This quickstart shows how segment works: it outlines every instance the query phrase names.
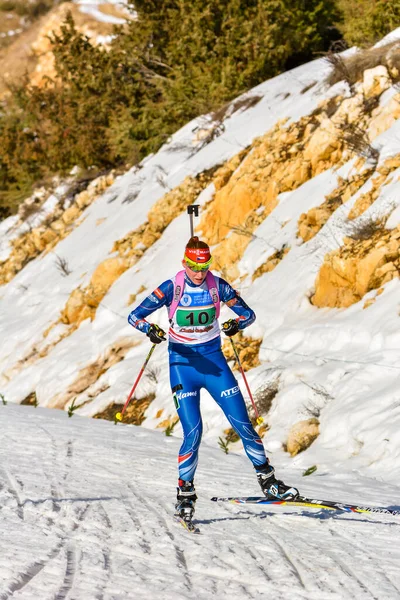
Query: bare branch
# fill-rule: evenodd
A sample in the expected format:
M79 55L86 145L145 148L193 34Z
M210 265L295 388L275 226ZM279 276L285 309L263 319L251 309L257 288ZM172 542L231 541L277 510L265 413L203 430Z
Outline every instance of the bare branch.
M63 277L65 277L69 275L72 271L70 270L66 259L59 257L56 253L57 258L56 263L57 270L58 269Z

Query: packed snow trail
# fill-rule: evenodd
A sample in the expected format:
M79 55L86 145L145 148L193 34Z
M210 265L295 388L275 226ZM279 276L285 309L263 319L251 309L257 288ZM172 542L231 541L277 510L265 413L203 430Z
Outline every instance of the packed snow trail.
M0 449L0 599L39 600L122 600L138 598L181 599L255 599L273 596L280 599L328 600L351 599L398 599L400 595L399 547L400 519L392 516L332 514L281 507L264 509L260 506L216 505L209 500L214 495L258 493L256 479L245 457L237 454L226 454L203 443L196 485L199 497L195 518L202 535L191 535L172 519L176 480L176 456L180 440L141 428L76 417L69 419L66 412L10 405L0 407L2 441ZM309 495L395 508L399 489L352 473L302 478L300 473L286 469L277 473Z

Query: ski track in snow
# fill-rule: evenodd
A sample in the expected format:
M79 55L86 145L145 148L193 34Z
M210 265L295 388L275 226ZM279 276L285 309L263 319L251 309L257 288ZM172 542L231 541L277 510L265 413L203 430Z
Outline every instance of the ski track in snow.
M44 358L8 377L42 337L42 332L55 321L73 289L89 282L91 275L116 241L147 220L148 209L165 194L165 186L153 181L161 169L171 190L186 178L226 161L282 119L296 120L316 109L321 100L337 93L348 94L343 83L328 91L323 83L330 67L321 59L276 77L250 92L264 97L256 104L225 119L225 131L205 147L192 154L195 129L212 124L203 116L184 126L157 154L142 161L141 170L128 172L86 210L82 223L56 248L72 267L70 278L56 277L50 255L33 260L3 291L0 328L6 341L2 349L2 393L9 401L7 406L0 403L0 600L121 600L143 598L162 600L248 600L273 597L279 600L395 600L400 598L399 517L384 515L355 515L285 507L241 506L210 502L209 497L259 493L252 468L244 456L206 445L219 437L224 422L215 404L201 400L205 430L196 485L199 497L195 517L202 534L192 536L173 520L176 479L176 456L181 441L147 429L157 425L157 419L150 416L141 429L67 416L66 412L14 405L36 389L40 404L49 405L73 383L81 368L91 365L99 350L126 335L136 335L126 323L128 291L153 289L161 273L169 273L182 257L176 239L187 240L187 217L182 214L167 227L161 239L113 285L98 311L93 324L85 323ZM261 366L248 373L253 388L280 377L279 400L268 415L270 428L265 441L274 465L289 464L281 443L294 419L308 417L310 409L324 410L320 437L307 451L294 459L281 476L308 496L399 508L398 346L398 280L385 284L383 299L368 308L367 318L361 303L343 311L316 311L307 301L324 254L339 245L347 216L360 191L332 215L325 227L307 244L297 245L297 218L319 204L352 170L352 160L338 171L327 171L290 193L281 194L275 211L257 229L239 264L246 299L259 315L251 335L262 337ZM139 345L105 375L106 389L87 405L86 391L77 399L82 414L92 415L130 390L125 374L143 363L143 346ZM170 415L170 394L165 354L159 354L160 377L152 415L164 409ZM359 222L385 213L398 196L398 181L393 178ZM277 248L292 247L286 259L254 286L249 282L253 273ZM380 161L399 152L399 121L373 141L381 146ZM2 227L1 260L8 258L17 231L13 217ZM113 19L98 11L99 0L76 0L81 7L102 19ZM215 191L212 184L196 200L204 207ZM302 469L318 463L318 474L302 479ZM394 228L399 220L398 206L388 220ZM44 206L51 212L58 200L52 195ZM179 154L170 150L182 145ZM165 312L159 324L167 323Z
M395 517L329 513L306 510L301 514L285 507L266 511L256 507L209 502L217 481L234 493L239 459L245 473L247 464L242 457L227 457L219 451L205 446L202 455L208 474L198 487L199 499L195 518L202 534L194 536L173 521L176 452L180 442L154 432L75 417L69 420L63 412L9 406L1 414L5 443L1 446L0 489L0 600L118 600L142 597L166 599L200 600L212 597L222 598L256 599L271 595L280 599L329 600L354 599L367 600L396 599L400 597L399 549L397 544L400 521ZM248 488L254 490L254 475L249 473ZM212 474L212 463L216 464L216 474Z

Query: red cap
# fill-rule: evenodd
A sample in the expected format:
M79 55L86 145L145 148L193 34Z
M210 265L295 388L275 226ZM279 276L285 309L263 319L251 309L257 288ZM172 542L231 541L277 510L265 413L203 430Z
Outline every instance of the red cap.
M185 252L185 256L194 262L199 263L204 263L208 262L211 258L210 248L187 248L186 246Z

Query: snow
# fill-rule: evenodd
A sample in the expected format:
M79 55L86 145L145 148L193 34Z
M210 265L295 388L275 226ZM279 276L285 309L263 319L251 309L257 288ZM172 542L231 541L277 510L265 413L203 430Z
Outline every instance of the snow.
M161 239L146 252L142 259L118 280L103 300L94 324L84 323L79 330L59 343L51 353L28 368L21 369L22 361L32 350L33 345L43 344L42 332L56 321L71 291L79 285L86 286L94 270L110 253L114 242L145 222L150 206L164 195L165 191L178 185L189 175L193 176L228 159L250 143L254 137L270 129L278 118L297 118L314 110L322 98L333 93L329 89L318 94L311 89L303 94L298 94L313 80L326 77L329 67L323 60L314 61L311 73L309 66L298 67L289 73L285 73L255 88L252 93L264 96L259 103L246 111L238 111L225 121L225 131L210 144L193 154L193 129L205 123L203 118L196 119L172 136L170 141L155 155L147 158L140 169L135 168L121 177L94 203L84 211L82 223L50 253L30 262L2 291L0 321L0 327L9 342L0 348L1 377L0 384L2 391L11 402L19 402L36 387L40 404L48 407L72 383L80 369L97 358L99 351L116 340L128 335L144 341L140 334L131 330L126 321L128 296L145 284L149 291L160 283L160 273L163 279L173 275L180 263L182 248L175 240L186 240L188 228L185 216L179 217L165 231ZM169 405L168 374L163 372L160 381L160 402ZM71 274L65 278L56 270L56 255L67 261ZM92 414L97 413L97 402L103 403L101 395L91 404ZM155 315L161 326L166 324L166 315ZM162 361L166 365L167 358L164 350ZM281 95L286 96L277 103L276 98ZM115 391L116 396L120 397L121 391ZM25 289L23 298L20 290Z
M140 166L119 177L113 186L84 211L81 223L49 253L32 261L7 285L2 287L0 299L0 329L7 342L0 347L0 389L9 402L20 402L34 390L41 406L53 406L75 380L82 369L93 363L117 340L128 337L137 342L126 358L103 374L99 381L77 396L77 404L82 404L98 390L104 390L80 410L81 415L94 415L110 402L120 402L129 392L132 379L142 364L146 351L146 339L127 324L126 317L132 307L127 306L128 297L144 287L136 302L179 268L183 244L188 236L187 216L183 214L171 223L160 238L143 256L139 262L121 276L102 300L93 323L85 321L79 329L58 343L67 328L61 324L52 329L48 338L43 338L43 332L56 322L71 292L77 287L87 285L95 269L111 252L114 242L145 222L151 205L184 180L228 159L250 143L255 136L265 133L280 119L295 120L313 111L323 99L342 91L340 83L329 89L324 83L330 67L324 60L318 60L267 81L243 96L261 96L261 100L253 107L231 113L224 123L225 128L211 143L195 152L194 130L211 124L210 118L199 117L178 131L157 154L147 157ZM239 266L243 280L238 284L245 298L256 310L258 318L247 335L264 338L260 359L270 366L270 360L289 372L306 358L314 364L306 376L309 384L320 378L321 362L328 362L327 377L344 356L362 358L362 369L367 370L371 358L364 342L375 339L375 329L382 337L382 355L397 323L396 282L386 288L378 303L364 312L361 303L346 311L346 318L341 311L315 309L308 300L325 253L338 247L357 221L347 222L347 215L357 197L371 185L370 181L331 217L319 234L305 245L296 236L299 215L316 206L336 187L339 177L348 177L352 172L353 160L337 170L322 173L293 192L280 195L278 206L257 230ZM161 409L173 416L169 387L166 349L161 347L157 352L158 378L155 401L149 407L144 427L154 428L156 415ZM10 242L26 228L37 226L58 199L54 194L34 221L17 227L14 217L2 222L1 258L5 260L10 250ZM397 177L393 177L373 206L359 219L374 218L391 211L394 220L398 204ZM258 279L256 284L251 284L252 273L274 252L286 245L290 252L273 272ZM217 407L205 393L204 418L213 423L204 435L217 440L224 423ZM398 127L397 123L374 142L381 151L381 161L396 152L398 147ZM283 407L285 426L278 420L276 438L282 440L294 418ZM394 395L399 365L392 351L389 356L395 368L390 371ZM71 273L64 278L55 265L58 256L65 260ZM202 206L212 197L214 190L212 185L196 201ZM282 386L276 400L277 405L285 406L286 390ZM167 326L167 312L154 317L163 328ZM32 351L46 354L24 366ZM330 391L342 408L342 398L337 398L336 381ZM382 314L391 316L386 329L382 329ZM379 384L372 385L371 396L380 394ZM145 376L141 385L146 391L150 385ZM347 444L352 447L352 434L348 433ZM361 333L363 341L360 349L357 340ZM272 441L275 435L273 425L269 436ZM251 371L249 378L261 383ZM315 446L322 445L323 434ZM384 359L373 362L386 364Z
M389 229L393 229L399 225L400 221L400 206L397 206L393 211L390 216L386 223L386 228Z
M7 36L11 37L15 35L17 35L23 31L22 27L18 29L14 30L9 30L6 32L2 32L0 35L1 38L7 37Z
M100 7L108 4L117 6L118 8L123 10L126 4L123 0L73 0L74 4L78 4L82 13L89 15L97 21L114 25L123 25L127 20L123 18L114 16L101 11Z
M226 161L284 119L293 122L315 110L323 99L349 92L343 81L328 89L325 83L330 67L322 58L269 80L245 94L262 97L251 109L232 111L213 141L201 148L195 138L196 130L217 125L209 117L200 117L185 125L156 153L121 177L83 213L79 225L51 251L28 263L11 282L0 288L0 392L9 404L0 406L2 441L0 445L0 600L62 598L118 600L124 598L258 598L266 596L323 600L378 598L383 600L400 597L398 519L381 516L340 515L211 504L210 496L258 493L254 474L238 442L226 456L217 443L228 423L208 394L202 396L204 434L196 485L200 496L196 516L203 535L193 538L172 521L177 456L181 434L179 423L169 438L158 428L160 410L166 419L175 415L169 384L167 348L158 346L137 389L137 398L156 393L140 429L88 419L114 402L124 403L149 349L147 338L127 325L130 294L137 294L136 303L179 269L183 248L190 231L186 213L173 220L156 243L115 282L101 302L93 322L87 320L65 339L66 326L58 323L44 339L43 332L56 323L73 289L86 286L97 266L111 255L114 242L144 224L154 203L185 179ZM281 194L275 210L259 225L239 264L240 278L234 283L258 317L246 335L261 339L260 366L247 373L253 392L274 381L279 388L267 418L269 429L263 441L279 476L300 488L302 494L347 502L398 507L400 466L400 384L399 280L389 282L378 297L375 290L348 309L318 309L309 303L324 255L342 245L343 238L364 221L389 215L388 228L399 223L400 195L399 172L395 172L372 206L356 220L346 218L359 195L371 188L371 179L334 213L314 238L305 244L297 237L299 215L318 205L337 187L338 178L351 176L354 160L335 170L326 171L290 193ZM97 361L120 339L135 343L126 356L74 399L79 408L71 420L64 411L17 406L35 390L40 407L54 407L84 370ZM320 420L320 436L306 451L291 459L283 449L291 425L314 415ZM58 200L56 193L30 223L20 225L14 216L0 223L0 260L7 260L13 240L27 228L37 226ZM383 160L399 152L399 121L373 142ZM252 281L255 270L284 244L290 251L274 270ZM211 184L196 201L203 208L216 192ZM55 265L58 256L67 262L71 273L64 278ZM167 328L167 311L154 314L154 322ZM301 477L304 470L314 465L318 468L309 478ZM376 302L364 310L364 300L376 297ZM99 2L80 3L94 10ZM238 384L247 396L241 376Z
M201 449L197 485L198 498L195 519L202 533L194 537L173 521L174 487L176 483L176 456L180 441L140 427L117 425L104 421L68 417L66 412L8 404L0 407L3 442L0 446L0 598L24 600L80 599L122 600L147 597L163 600L242 599L256 599L270 596L284 600L398 599L400 594L399 550L398 541L400 517L387 515L335 513L304 508L253 506L211 502L210 497L259 494L258 485L247 458L235 453L225 454L203 442ZM309 496L366 505L400 508L393 502L398 488L392 485L382 486L377 480L356 475L351 471L317 472L307 478L282 459L276 466L279 473Z
M86 390L76 396L81 416L92 416L111 403L124 401L147 352L147 340L127 324L126 318L132 307L127 305L129 296L145 288L136 298L136 303L179 268L183 245L190 231L185 213L171 223L160 238L143 256L141 260L119 278L102 301L93 322L85 321L78 330L61 340L67 327L59 324L51 330L48 338L43 338L43 331L56 322L71 292L77 287L87 285L96 267L110 254L114 242L145 222L150 206L189 175L194 175L229 158L249 144L254 137L267 131L280 119L295 120L315 109L322 100L336 93L323 84L330 67L324 60L318 60L267 81L243 96L261 96L261 100L251 108L230 113L224 124L225 129L211 143L195 152L195 129L213 125L210 118L199 117L178 131L159 152L146 158L141 165L122 176L84 212L82 222L48 254L31 261L1 292L0 328L7 342L0 347L0 389L8 401L18 403L35 390L40 406L54 406L76 380L82 370L96 361L116 340L130 338L136 343L123 361L114 365ZM312 179L293 192L280 195L277 207L259 226L239 265L241 278L237 285L258 316L256 323L245 333L263 339L260 356L264 368L249 372L249 380L255 389L263 384L266 369L277 368L282 372L279 392L274 402L266 445L279 454L290 426L298 419L309 417L307 405L314 400L316 383L328 389L333 403L321 407L321 436L306 453L321 453L321 465L326 461L325 442L331 430L342 429L341 442L343 466L350 459L360 434L357 426L348 428L347 410L353 410L353 394L357 399L355 411L361 424L382 392L382 384L390 382L388 395L395 404L400 364L393 348L398 342L395 334L398 316L398 282L387 285L378 302L364 311L362 302L344 311L314 308L309 302L316 276L325 254L339 246L345 236L364 219L376 218L393 211L390 223L395 222L398 209L398 175L394 174L374 204L359 219L348 221L347 216L358 196L370 188L370 180L345 204L335 212L316 237L304 245L297 237L297 225L300 214L321 203L321 199L335 189L339 177L351 176L354 161L350 161L336 171L329 170ZM167 351L161 346L155 357L158 371L156 384L145 374L138 388L138 398L154 391L156 398L147 411L143 427L151 429L159 423L156 417L162 410L165 418L174 416L169 385ZM205 438L215 445L226 424L217 406L205 392L203 400L203 416L206 423ZM385 368L385 379L375 378L369 382L367 398L353 375L347 386L335 374L344 367L368 379L375 367ZM272 254L285 245L291 250L275 270L251 283L252 273ZM397 152L398 145L398 123L373 142L381 151L381 161ZM10 241L23 229L9 219L2 223L2 259L7 256ZM359 455L364 457L363 469L369 470L369 445L374 446L374 431L372 427ZM57 256L67 261L71 274L64 278L56 267ZM203 207L212 197L214 189L211 184L196 201ZM159 312L153 318L162 327L167 327L167 313ZM31 352L46 354L24 366ZM324 418L332 405L338 408L330 420ZM397 446L392 443L388 461L396 456ZM389 423L383 437L393 439L393 433ZM49 198L37 220L46 215ZM173 434L180 436L179 424ZM338 83L333 89L343 91ZM230 313L225 308L221 318Z
M375 47L380 47L400 40L400 28L397 28L391 32L387 35L374 46Z

